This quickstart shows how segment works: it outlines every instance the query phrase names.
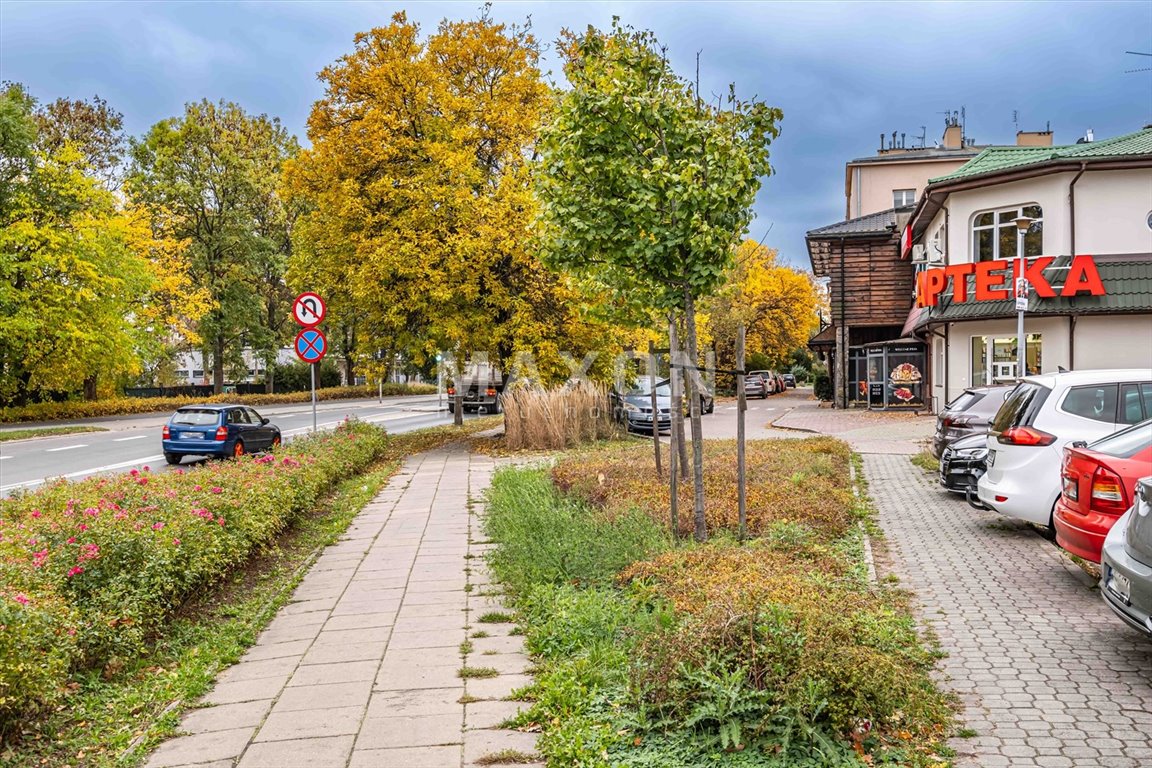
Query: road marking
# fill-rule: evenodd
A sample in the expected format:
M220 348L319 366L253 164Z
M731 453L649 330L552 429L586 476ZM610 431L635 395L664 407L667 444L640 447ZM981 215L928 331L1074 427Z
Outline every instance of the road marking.
M79 448L87 447L87 444L76 444L74 445L68 446L50 449L46 449L45 453L46 452L56 452L69 450Z
M42 484L51 479L61 478L70 479L95 474L101 472L140 465L164 459L163 455L156 455L79 471L67 474L7 485L0 486L0 493L13 489L38 485Z
M8 456L0 456L0 460L4 460L12 457Z
M138 435L134 436L116 439L112 440L115 442L120 442L147 438L150 435Z

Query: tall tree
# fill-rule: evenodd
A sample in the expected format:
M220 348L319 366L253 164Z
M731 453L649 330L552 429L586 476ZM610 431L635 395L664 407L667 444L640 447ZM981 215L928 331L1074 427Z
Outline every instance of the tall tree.
M48 155L57 154L66 144L72 146L84 159L90 173L108 188L116 188L119 183L126 144L121 113L112 108L98 95L89 101L60 98L36 109L35 117L38 128L38 148Z
M711 294L723 283L732 261L732 252L751 220L751 205L764 177L770 173L768 145L777 135L781 112L760 102L737 100L732 87L720 104L705 103L692 86L673 72L664 50L652 34L614 23L609 33L590 28L582 35L568 35L560 41L565 74L572 88L561 96L541 136L542 170L538 187L542 205L541 236L551 263L592 276L619 291L637 288L658 308L682 311L686 328L688 365L698 365L696 317L698 299ZM697 377L689 376L695 483L695 528L697 539L706 537L702 470L702 442Z
M164 234L187 242L189 270L195 283L205 288L211 300L197 328L211 366L215 392L222 392L226 369L240 363L245 342L258 349L279 346L275 328L269 327L268 318L275 324L283 304L283 271L291 221L275 190L283 163L299 150L294 139L283 129L277 119L247 114L239 105L227 102L213 103L205 100L187 105L183 116L159 122L131 148L132 167L126 184L130 197L152 211Z
M359 343L367 350L403 351L422 361L445 350L459 363L475 351L501 363L521 349L548 358L541 367L563 368L558 350L569 348L579 357L596 336L597 324L577 309L576 290L566 279L545 269L532 250L528 229L536 211L529 173L538 124L551 95L538 70L539 48L528 28L495 23L486 13L474 21L444 22L426 40L402 12L387 26L356 35L354 51L319 73L328 88L308 121L312 147L287 169L287 185L307 201L297 234L291 279L331 295L333 322L354 325Z

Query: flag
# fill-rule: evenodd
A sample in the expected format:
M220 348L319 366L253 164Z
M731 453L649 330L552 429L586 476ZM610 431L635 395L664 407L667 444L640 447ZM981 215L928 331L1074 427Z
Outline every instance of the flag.
M901 258L908 258L910 252L912 248L912 231L911 224L907 224L901 237L900 252Z

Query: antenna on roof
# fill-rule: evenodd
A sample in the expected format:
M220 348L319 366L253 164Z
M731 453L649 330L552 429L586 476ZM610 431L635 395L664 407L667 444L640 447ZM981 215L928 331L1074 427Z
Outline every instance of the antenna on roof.
M921 126L921 134L917 137L915 137L919 139L919 148L926 148L926 126Z
M1019 127L1018 110L1012 110L1012 118L1016 132L1019 133Z
M1125 51L1125 53L1130 55L1145 56L1152 57L1152 53L1137 52L1131 51ZM1129 70L1125 70L1125 73L1133 73L1147 71L1152 71L1152 67L1142 68Z

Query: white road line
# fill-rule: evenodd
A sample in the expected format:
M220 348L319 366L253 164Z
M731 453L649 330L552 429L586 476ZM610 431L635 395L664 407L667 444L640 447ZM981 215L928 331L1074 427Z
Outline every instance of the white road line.
M164 455L155 455L104 466L88 469L53 477L0 486L0 493L17 488L35 486L57 477L69 479L95 474L100 472L126 468L162 460Z
M87 447L87 444L77 444L73 445L50 449L46 449L45 452L56 452L69 450L79 448Z
M8 456L0 456L0 460L4 460L12 457Z
M128 441L147 438L150 435L138 435L134 436L116 439L112 440L115 442L119 442Z

